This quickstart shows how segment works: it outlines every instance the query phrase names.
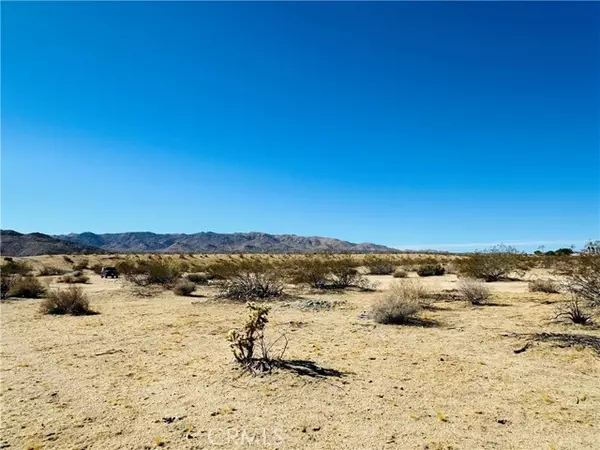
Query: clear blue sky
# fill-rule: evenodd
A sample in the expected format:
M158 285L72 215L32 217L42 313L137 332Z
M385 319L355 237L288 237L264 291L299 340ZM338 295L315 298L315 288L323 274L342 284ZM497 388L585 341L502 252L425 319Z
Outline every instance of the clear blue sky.
M466 248L496 242L518 242L525 249L546 241L548 249L600 236L600 3L481 3L300 3L2 2L2 227L40 233L147 231L159 232L254 231L316 235L410 247Z

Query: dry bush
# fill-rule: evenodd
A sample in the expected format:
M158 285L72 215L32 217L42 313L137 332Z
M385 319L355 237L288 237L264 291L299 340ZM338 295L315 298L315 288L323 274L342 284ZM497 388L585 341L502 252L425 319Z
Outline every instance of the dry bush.
M49 292L46 299L40 304L40 310L45 314L60 314L83 315L94 314L94 311L90 310L89 300L80 287L72 286L65 290L58 290Z
M373 305L373 317L376 322L384 324L403 324L407 323L421 311L424 301L428 294L427 289L415 280L403 280L400 282L395 282L390 285L390 289L384 293L378 301Z
M370 256L365 259L365 266L367 267L369 274L374 275L390 275L394 273L395 267L389 258L377 257Z
M219 297L235 300L269 299L282 296L284 288L279 276L272 272L264 272L260 273L254 272L239 272L230 279L225 281L220 288Z
M396 278L406 278L408 277L408 273L404 270L402 269L398 269L393 273L393 277Z
M30 276L16 276L11 282L5 297L30 298L41 298L46 292L46 288L41 284L39 280Z
M442 265L438 263L432 264L427 264L419 266L417 270L417 274L422 277L433 276L440 276L444 275L445 269Z
M573 298L558 307L555 312L554 319L568 319L574 323L583 325L587 325L592 323L592 316L586 312L580 304L578 299L575 295Z
M359 272L357 268L358 264L356 261L349 257L344 257L336 259L332 259L328 261L329 270L331 277L330 279L331 287L338 289L342 289L350 287L361 287L364 285L365 279Z
M87 269L88 267L89 261L88 259L84 259L79 262L74 264L73 266L73 270L77 271L81 271Z
M66 273L67 271L63 269L57 267L51 266L44 266L38 271L38 276L53 276L62 275Z
M497 281L508 276L510 273L522 271L522 254L513 247L501 245L478 252L474 253L456 261L460 273L468 277L483 279L488 282Z
M159 255L148 259L134 261L129 259L118 263L116 267L120 273L124 274L126 280L138 286L159 285L167 287L171 287L182 275L181 265L172 259Z
M73 273L61 276L56 280L58 283L75 284L84 284L89 282L89 277L85 275L80 271L73 272Z
M186 276L188 280L192 282L197 284L204 285L208 284L209 280L209 276L207 274L203 273L191 273Z
M307 254L305 257L301 257L290 261L285 269L288 275L289 281L293 284L305 284L318 289L322 289L327 287L329 275L329 268L327 263L324 258Z
M102 264L97 263L90 266L90 270L91 270L96 274L100 275L100 274L102 270Z
M549 279L537 279L535 280L531 280L528 284L528 288L530 292L556 293L560 293L560 288L559 283L553 280Z
M486 303L491 296L490 289L481 281L474 279L464 279L459 281L457 288L460 297L467 301L473 305L481 305Z
M20 275L25 276L31 274L32 270L31 266L25 261L17 261L12 259L5 259L3 263L0 267L1 274L6 275Z
M174 294L181 296L190 296L194 292L196 288L196 284L194 282L187 280L178 280L173 288Z
M247 307L250 312L243 329L233 329L228 332L227 339L237 362L247 371L253 373L268 372L273 368L277 361L281 360L287 347L287 340L283 334L277 341L269 345L265 344L264 332L268 319L269 307L248 302ZM277 358L272 358L269 353L276 342L282 338L285 339L285 344ZM260 351L260 357L255 357L256 349Z
M600 241L588 242L586 246L577 257L571 257L572 262L568 268L565 268L567 290L584 301L591 306L596 307L600 307Z
M69 256L65 255L63 255L63 260L67 263L72 264L73 262L73 261Z

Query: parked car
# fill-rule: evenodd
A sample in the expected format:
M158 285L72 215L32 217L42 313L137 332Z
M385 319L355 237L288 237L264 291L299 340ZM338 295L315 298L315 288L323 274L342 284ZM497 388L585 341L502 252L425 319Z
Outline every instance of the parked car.
M118 272L116 268L114 267L102 267L101 272L100 274L101 278L118 278Z

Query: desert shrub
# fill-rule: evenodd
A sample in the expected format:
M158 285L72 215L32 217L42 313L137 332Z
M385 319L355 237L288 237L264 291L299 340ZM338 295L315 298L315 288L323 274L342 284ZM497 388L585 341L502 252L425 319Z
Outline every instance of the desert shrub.
M369 274L374 275L390 275L394 273L395 267L388 258L374 257L369 257L365 259L365 264L368 270Z
M208 275L203 273L189 273L186 278L190 281L197 284L201 284L204 285L208 283L209 279Z
M8 274L2 273L0 276L0 298L3 299L7 297L9 292L12 287L18 276L13 274Z
M290 262L286 268L289 280L293 284L305 284L318 289L322 289L327 287L329 276L329 268L327 262L322 258L314 256L307 256Z
M33 298L41 298L46 292L46 288L42 285L38 279L28 276L19 276L11 282L8 292L7 291L6 297Z
M429 292L418 282L411 280L402 280L402 282L395 282L390 285L390 289L383 294L373 307L373 317L376 322L384 324L404 324L409 322L416 315L420 312L423 306L423 302Z
M44 266L38 271L38 276L53 276L62 275L66 273L66 270L57 267L51 266Z
M183 296L190 296L194 292L196 288L196 284L192 281L180 279L174 284L173 290L176 295Z
M85 275L80 271L75 271L73 273L61 276L56 280L58 283L75 284L84 284L89 282L89 277Z
M467 277L483 279L488 282L497 281L513 272L519 271L522 266L522 261L521 254L514 248L509 246L501 245L478 252L474 253L456 261L460 273Z
M433 276L440 276L445 274L445 268L441 264L437 263L435 264L429 264L421 265L417 270L417 274L422 277Z
M71 264L73 263L72 257L71 259L69 256L63 255L63 260L68 263Z
M11 259L6 259L0 267L0 272L5 275L24 275L22 276L28 275L32 272L32 268L27 262L23 261L18 261Z
M57 290L49 292L46 299L41 303L40 308L41 312L48 314L61 314L82 315L93 314L94 312L90 309L89 300L80 287L72 286L65 290Z
M563 270L566 277L566 284L567 290L587 303L592 306L600 307L600 241L594 241L587 244L577 257L571 257L572 263Z
M230 279L225 281L221 286L219 295L220 297L235 300L240 300L267 299L279 297L283 294L284 287L279 278L274 272L264 272L260 273L254 272L239 272Z
M101 272L103 266L102 265L102 264L97 263L90 266L90 271L91 269L94 273L99 275Z
M73 266L73 270L80 271L84 270L88 268L89 261L88 259L84 259L79 262L74 264Z
M574 253L573 249L569 248L558 248L554 253L559 256L562 255L571 255Z
M117 263L117 270L125 275L125 279L138 286L159 285L169 287L173 285L181 276L181 270L180 265L171 259L160 256L155 257L143 260L128 260Z
M491 296L490 289L482 282L476 279L464 279L459 281L457 288L458 290L459 296L473 305L481 305L487 302Z
M267 372L271 370L281 361L287 347L287 339L285 335L282 335L273 342L268 344L265 339L264 332L266 326L268 322L269 307L264 305L258 305L252 302L248 302L247 306L249 313L243 328L239 329L233 329L228 332L227 339L230 343L230 347L233 353L235 359L242 367L246 371L253 373ZM271 357L271 351L277 342L283 341L283 345L276 357ZM258 350L260 352L259 357L256 356Z
M535 280L531 280L528 284L528 288L530 292L556 293L560 293L560 288L559 284L555 281L550 279L537 279Z
M365 279L359 272L357 268L357 263L351 257L341 257L343 258L333 259L328 262L328 266L331 276L331 287L342 289L353 286L361 287L365 280Z
M393 276L395 278L406 278L408 277L408 273L404 270L402 269L398 269L394 271Z
M567 319L577 324L586 325L592 323L592 318L591 314L587 313L580 303L578 298L575 296L568 301L567 301L558 307L555 312L554 319Z

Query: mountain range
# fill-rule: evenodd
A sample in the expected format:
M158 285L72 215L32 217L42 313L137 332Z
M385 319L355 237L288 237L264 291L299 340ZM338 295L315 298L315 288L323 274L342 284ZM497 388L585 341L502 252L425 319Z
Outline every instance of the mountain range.
M31 256L45 254L122 252L140 253L147 252L182 253L294 253L325 252L342 253L346 252L363 253L379 253L398 252L397 249L370 243L353 243L333 238L319 237L306 237L294 235L277 235L257 232L241 233L224 233L204 232L192 234L159 234L148 232L137 232L98 234L89 232L50 236L39 233L22 234L11 230L1 230L1 254L7 256Z

